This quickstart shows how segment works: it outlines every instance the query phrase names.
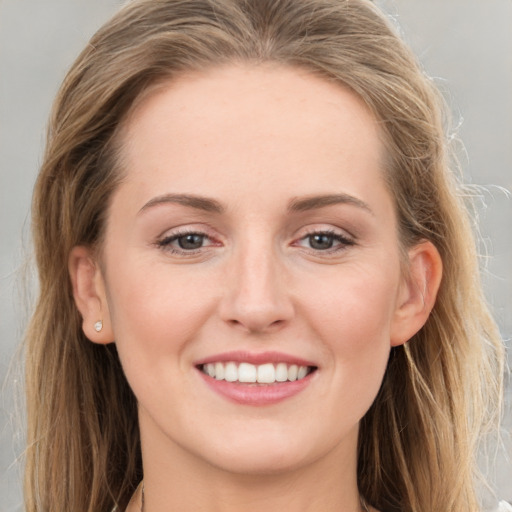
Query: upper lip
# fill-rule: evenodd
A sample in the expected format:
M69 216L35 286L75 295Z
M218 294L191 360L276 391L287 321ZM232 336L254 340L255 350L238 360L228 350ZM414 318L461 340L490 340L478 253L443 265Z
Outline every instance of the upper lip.
M270 351L256 353L248 351L228 351L203 358L195 362L195 366L201 366L209 363L224 362L231 362L240 363L245 362L255 365L259 365L267 363L280 363L295 364L299 366L317 366L312 362L296 356L280 352Z

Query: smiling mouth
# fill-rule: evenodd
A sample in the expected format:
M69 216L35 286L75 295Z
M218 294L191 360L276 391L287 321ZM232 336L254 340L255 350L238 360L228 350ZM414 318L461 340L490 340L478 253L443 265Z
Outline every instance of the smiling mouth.
M216 380L221 380L229 382L249 384L272 384L299 381L303 379L317 369L315 366L302 366L294 364L280 363L267 363L259 365L255 365L243 362L239 363L233 362L214 362L198 365L199 370L210 377Z

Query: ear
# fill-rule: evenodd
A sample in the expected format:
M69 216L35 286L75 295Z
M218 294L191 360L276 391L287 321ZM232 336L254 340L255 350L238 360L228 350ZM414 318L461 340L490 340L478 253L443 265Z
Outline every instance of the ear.
M396 346L404 344L421 329L427 320L435 303L442 276L442 260L435 246L430 241L424 241L415 246L408 251L408 273L404 277L399 294L391 331L391 345Z
M100 267L93 255L92 250L84 246L76 246L71 250L68 262L68 268L72 284L73 294L76 305L82 317L82 328L86 337L94 343L107 344L114 341L114 338L109 311L104 280ZM101 328L96 328L97 322L101 322Z

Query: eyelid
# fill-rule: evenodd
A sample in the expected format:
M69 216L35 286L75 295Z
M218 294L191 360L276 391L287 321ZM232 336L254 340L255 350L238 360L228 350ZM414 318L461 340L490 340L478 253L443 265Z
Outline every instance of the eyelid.
M212 232L212 230L204 226L185 225L172 228L167 230L157 238L154 244L159 248L165 252L182 256L194 256L213 246L218 246L222 245L218 238ZM188 235L198 235L209 241L209 243L196 249L183 249L172 246L172 242Z
M192 222L175 225L162 231L156 237L156 242L175 236L184 236L188 234L194 234L203 235L208 238L214 240L220 240L220 235L217 229L214 228L207 223L203 222Z
M196 235L202 237L207 240L211 241L211 237L207 234L202 232L196 231L186 231L182 232L177 232L166 236L157 241L158 245L163 245L179 239L188 236L192 235ZM208 245L213 245L212 243Z
M163 251L181 256L192 256L207 252L210 247L219 247L224 244L217 232L208 226L202 225L187 224L165 230L155 241L153 244ZM290 246L298 247L313 254L328 256L330 254L338 253L345 250L350 246L356 245L356 237L344 229L328 225L323 225L319 224L302 228L293 239ZM316 235L325 235L332 236L337 243L332 247L324 249L320 249L312 247L306 247L303 243L307 238ZM198 235L202 237L207 241L206 245L202 245L196 249L183 249L170 244L177 240L188 235Z
M325 227L317 226L319 227L309 227L292 241L292 246L297 246L310 252L317 255L324 255L326 256L341 252L347 249L348 247L356 245L356 237L346 231L339 228L335 228L331 226ZM318 249L303 246L300 242L301 242L315 235L326 235L331 236L339 242L337 246L325 249Z
M348 229L339 227L332 224L326 223L313 223L300 229L296 231L295 240L301 239L306 237L317 234L328 234L341 237L345 239L350 240L355 242L357 238L355 234Z

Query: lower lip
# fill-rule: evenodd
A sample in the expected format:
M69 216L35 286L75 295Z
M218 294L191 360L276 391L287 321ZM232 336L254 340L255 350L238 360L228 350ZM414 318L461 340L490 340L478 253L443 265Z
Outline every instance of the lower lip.
M217 380L198 370L205 383L215 392L233 402L244 405L261 406L275 404L290 398L298 394L306 388L311 382L314 372L299 380L272 384L265 384L230 382L223 380Z

